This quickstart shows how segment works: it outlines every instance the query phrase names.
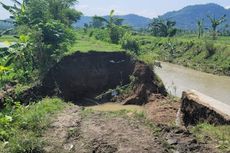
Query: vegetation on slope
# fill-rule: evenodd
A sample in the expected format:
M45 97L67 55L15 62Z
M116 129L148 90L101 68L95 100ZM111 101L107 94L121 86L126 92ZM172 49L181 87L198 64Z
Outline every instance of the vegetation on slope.
M195 134L199 141L203 142L204 143L212 143L217 145L215 147L222 151L223 152L230 152L230 126L226 125L227 126L214 126L206 123L202 123L192 128L192 132Z
M28 107L23 106L16 102L12 107L9 103L5 109L1 110L0 115L0 152L20 153L35 152L42 152L43 148L43 143L41 139L41 135L43 131L47 128L50 122L51 117L58 111L62 110L67 104L61 100L56 98L51 99L47 98L41 101L36 103L31 103Z
M211 73L216 74L226 75L230 76L230 47L228 43L229 39L228 37L220 37L220 39L215 41L205 38L201 39L197 39L196 37L191 38L183 37L177 37L169 39L170 38L160 38L149 36L135 36L141 45L141 55L142 59L146 61L151 63L155 59L174 63L186 66L194 69Z

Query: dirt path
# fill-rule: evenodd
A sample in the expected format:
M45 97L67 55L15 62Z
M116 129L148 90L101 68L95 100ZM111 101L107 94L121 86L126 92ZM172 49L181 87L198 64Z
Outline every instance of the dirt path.
M88 112L87 110L83 111L78 107L74 106L65 110L56 117L48 130L44 134L44 140L46 143L45 151L51 153L67 153L71 152L78 153L153 153L176 152L211 152L206 146L198 143L190 133L185 131L174 128L169 128L164 126L160 127L156 127L152 126L139 116L137 119L136 114L128 112L104 113L106 112Z

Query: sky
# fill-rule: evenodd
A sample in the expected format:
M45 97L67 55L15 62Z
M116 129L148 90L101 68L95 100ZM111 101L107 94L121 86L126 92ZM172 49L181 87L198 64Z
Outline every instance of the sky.
M135 14L151 18L156 17L165 13L169 11L178 10L188 5L201 4L212 3L216 3L224 7L229 8L230 8L230 0L79 0L79 4L76 4L75 8L80 11L85 15L89 16L98 15L105 15L109 14L110 10L114 9L115 10L115 14L119 15L132 14L130 13ZM5 19L9 17L9 13L5 11L1 6L0 9L0 19ZM2 2L3 2L9 5L11 0L0 0Z

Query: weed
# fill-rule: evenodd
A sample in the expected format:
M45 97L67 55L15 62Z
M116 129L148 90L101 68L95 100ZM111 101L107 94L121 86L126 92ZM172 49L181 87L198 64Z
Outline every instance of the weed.
M140 48L139 44L137 40L135 40L130 33L125 33L125 35L121 38L120 42L123 49L132 51L133 52L136 54L138 54L140 49Z
M84 118L87 118L88 117L95 112L93 109L81 109L80 115Z
M144 111L140 111L142 112L135 112L134 115L135 113L135 118L142 119L146 119L146 115Z
M223 152L229 152L230 150L230 126L227 125L223 126L216 126L205 123L202 123L192 128L193 133L196 135L197 139L201 141L201 142L210 141L211 141L218 145L216 147L220 149Z
M207 51L206 59L207 58L208 58L214 55L217 49L216 48L214 44L214 42L208 41L205 42L205 47Z
M72 137L76 137L80 134L78 132L78 128L76 127L72 127L68 129L67 134L67 139L68 139Z
M5 146L3 152L18 153L42 153L44 152L43 148L44 142L40 139L33 133L22 132L18 131L19 132L15 133L14 138L13 136Z

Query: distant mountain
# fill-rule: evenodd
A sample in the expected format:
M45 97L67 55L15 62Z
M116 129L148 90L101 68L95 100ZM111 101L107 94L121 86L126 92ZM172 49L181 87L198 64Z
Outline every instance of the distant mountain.
M208 3L210 4L205 4L188 6L180 10L176 11L172 11L160 16L164 19L174 20L177 24L176 23L177 28L189 30L195 30L197 27L197 20L204 19L204 24L205 28L209 28L210 26L210 22L208 18L207 19L207 15L214 16L217 18L222 17L225 13L227 16L227 20L223 25L229 24L230 26L230 9L227 9L219 5L212 3ZM146 28L151 21L151 20L152 19L141 16L134 14L129 14L127 15L123 15L115 16L124 19L123 25L124 24L126 24L136 29L145 28ZM76 23L73 25L76 27L83 27L85 23L89 24L92 20L92 17L88 16L82 16L80 20ZM6 23L0 21L0 30L5 29L9 27L12 27L12 24ZM108 15L103 17L108 18Z
M196 29L196 26L197 20L204 18L204 26L208 28L209 26L210 28L210 22L208 18L207 19L207 15L214 16L217 18L223 16L225 13L227 16L227 21L223 24L230 24L230 9L226 9L223 7L219 5L212 3L208 3L210 4L196 5L188 6L180 10L176 11L169 12L161 16L163 19L167 19L176 21L177 23L177 27L181 29L187 29L192 30Z
M230 24L230 9L227 9L217 4L211 3L207 4L195 5L188 6L180 10L176 11L172 11L160 16L161 18L176 21L177 25L176 25L178 29L195 30L197 27L197 20L204 19L204 25L205 29L210 27L210 22L206 15L209 15L218 18L226 14L227 16L227 21L222 25ZM127 24L131 26L136 29L142 28L146 28L151 21L151 20L152 19L141 16L133 14L127 14L129 15L124 15L118 16L116 17L123 18L124 20L123 24ZM81 20L76 23L75 26L78 27L83 27L85 22L86 23L88 24L92 21L92 17L86 16L82 16ZM108 15L103 17L108 18Z
M146 28L150 22L151 20L151 19L141 16L133 14L129 14L127 15L123 15L115 16L123 19L124 19L123 24L127 24L127 25L131 26L136 29L142 28ZM83 27L85 23L89 24L92 20L92 17L86 16L82 16L80 20L81 21L79 21L73 25L76 27ZM103 16L104 18L108 18L108 16Z

